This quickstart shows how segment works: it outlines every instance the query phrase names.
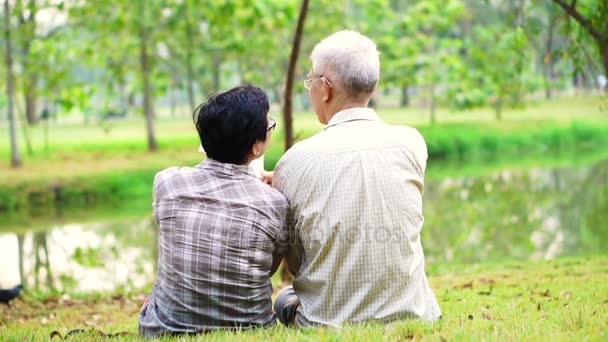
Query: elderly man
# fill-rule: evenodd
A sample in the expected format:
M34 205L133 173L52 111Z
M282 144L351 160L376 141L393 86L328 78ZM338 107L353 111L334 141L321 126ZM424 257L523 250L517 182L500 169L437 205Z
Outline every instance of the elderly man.
M290 201L291 241L287 256L289 268L294 275L293 286L281 290L275 302L275 310L280 321L287 325L307 326L324 325L332 326L367 321L389 321L411 318L433 321L441 317L440 308L426 278L420 232L423 224L422 205L423 182L427 153L424 138L414 128L387 125L367 106L379 80L379 54L374 43L363 35L350 31L340 31L321 41L311 53L312 69L305 83L315 112L320 122L326 125L323 131L295 145L281 158L273 175L273 183Z

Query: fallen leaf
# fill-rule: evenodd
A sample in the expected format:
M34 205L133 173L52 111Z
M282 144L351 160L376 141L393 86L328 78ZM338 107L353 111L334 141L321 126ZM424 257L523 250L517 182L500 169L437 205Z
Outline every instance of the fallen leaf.
M494 317L488 314L484 313L482 313L482 315L483 319L488 320L494 320Z
M472 280L469 282L465 283L461 285L458 285L454 287L455 289L459 288L462 289L469 288L473 288L473 280Z
M570 299L572 295L572 293L567 291L562 291L560 294L561 297L566 299Z
M482 278L484 277L480 278L480 282L488 284L494 284L496 280L488 278Z

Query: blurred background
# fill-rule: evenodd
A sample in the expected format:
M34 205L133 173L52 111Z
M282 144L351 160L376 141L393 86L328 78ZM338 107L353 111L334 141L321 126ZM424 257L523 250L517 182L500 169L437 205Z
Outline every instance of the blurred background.
M73 292L109 291L147 288L155 279L156 232L151 215L151 185L155 173L170 166L195 166L204 157L197 152L199 141L192 122L192 111L209 93L249 82L266 90L272 102L271 115L279 122L265 159L267 170L272 170L293 137L297 143L321 130L302 83L310 68L309 53L317 42L339 29L358 30L375 41L381 53L381 81L371 104L386 122L417 127L426 139L429 152L425 191L423 240L430 272L440 264L511 260L528 260L608 252L608 100L606 78L608 63L608 5L599 0L504 0L313 0L308 4L294 76L293 112L284 109L288 67L302 2L294 0L209 1L179 0L4 0L0 77L0 252L0 289L21 283L31 290ZM293 133L285 135L286 121L292 121Z

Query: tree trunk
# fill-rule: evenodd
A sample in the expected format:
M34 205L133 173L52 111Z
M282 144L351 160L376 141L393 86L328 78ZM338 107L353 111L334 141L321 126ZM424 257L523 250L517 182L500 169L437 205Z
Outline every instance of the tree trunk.
M605 77L607 77L608 79L608 40L604 42L603 41L601 48L603 60L604 72ZM608 85L606 85L604 89L604 91L608 93Z
M401 88L401 95L400 106L403 107L408 107L410 104L409 91L408 93L409 88L407 85L403 85Z
M16 104L15 102L16 119L19 123L21 127L23 136L24 138L26 149L28 155L31 156L33 155L33 151L31 143L31 141L28 129L27 121L24 117L24 113L23 108L19 105L19 101L18 100Z
M155 117L152 102L153 102L151 85L149 77L150 72L149 57L147 50L148 39L147 34L147 29L145 26L145 1L139 1L141 7L140 16L140 58L142 82L144 87L144 114L146 118L148 141L148 148L150 151L154 151L158 150L158 146L155 135L154 126L154 119Z
M213 91L219 91L221 87L221 62L219 58L214 56L213 61Z
M284 97L283 119L285 127L285 143L284 141L285 150L287 150L294 144L293 127L293 116L292 112L293 88L296 66L300 48L303 31L309 4L309 0L303 0L300 11L290 57L286 83Z
M175 89L173 87L169 89L169 91L170 109L171 117L175 119L177 111L176 106L177 106L176 93Z
M14 78L12 65L13 65L11 33L10 22L10 16L8 0L4 0L5 24L5 31L6 65L7 82L8 114L10 136L11 156L11 166L16 168L21 166L22 162L18 146L14 113Z
M555 16L550 18L549 22L548 33L547 39L545 47L545 57L543 62L544 68L544 81L545 95L546 99L550 99L552 96L553 67L553 60L551 54L552 52L553 38L555 23L557 16Z
M26 117L27 121L29 125L37 125L39 122L39 117L37 111L37 103L36 90L37 78L34 73L29 73L27 83L24 90Z
M192 25L188 9L186 8L186 30L188 44L187 42L186 47L186 73L187 89L188 99L191 113L196 107L194 96L193 81L193 74L194 74L192 62L192 58L193 54L192 49L193 34ZM187 0L183 3L187 6Z
M502 110L503 104L502 97L499 96L497 99L495 106L495 110L497 122L502 120Z
M431 85L430 88L430 122L431 124L435 124L437 120L436 119L436 106L435 89L435 85Z
M194 96L194 88L193 75L194 73L192 63L192 54L190 51L188 52L187 61L187 66L186 64L187 70L186 80L187 82L187 89L188 99L190 107L190 111L192 112L196 108L196 104ZM188 50L192 48L188 47Z

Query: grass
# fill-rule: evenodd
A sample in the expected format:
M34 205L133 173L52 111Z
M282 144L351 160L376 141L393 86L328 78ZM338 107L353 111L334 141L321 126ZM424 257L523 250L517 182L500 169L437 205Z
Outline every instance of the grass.
M608 256L596 256L529 262L506 262L498 264L444 265L429 267L429 278L443 312L443 319L435 324L426 324L416 321L395 322L387 325L373 324L352 325L339 329L292 329L279 326L271 329L235 332L217 332L201 336L163 339L184 341L205 340L286 340L358 341L433 340L586 340L596 341L605 340L608 335ZM33 292L25 294L14 301L12 307L0 306L0 335L7 341L20 341L25 338L32 341L46 341L54 329L63 334L75 328L97 329L107 333L127 332L132 335L116 338L120 341L141 340L136 336L138 312L146 293L134 293L51 295ZM97 341L100 336L93 334L73 338L80 341Z

